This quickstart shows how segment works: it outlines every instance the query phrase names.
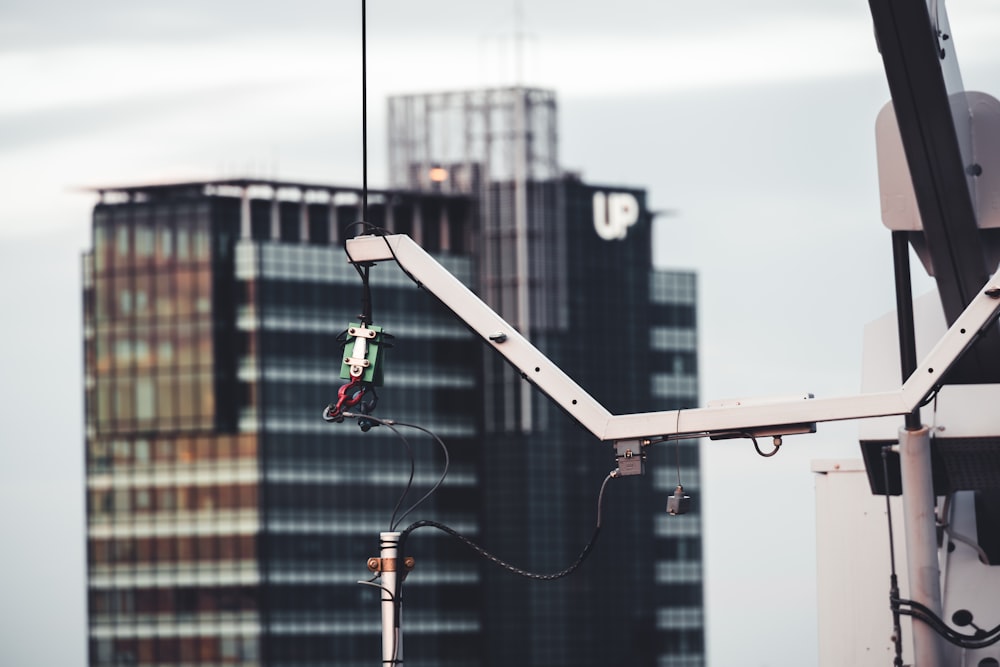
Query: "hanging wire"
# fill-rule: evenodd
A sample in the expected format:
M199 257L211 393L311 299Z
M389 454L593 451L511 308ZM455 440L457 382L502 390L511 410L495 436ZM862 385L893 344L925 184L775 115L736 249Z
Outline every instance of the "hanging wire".
M780 436L775 437L773 443L774 444L773 449L769 452L763 452L759 446L755 437L752 433L747 432L742 434L744 437L749 438L752 442L757 454L765 458L772 457L777 454L782 444Z
M893 626L894 658L893 663L894 667L902 667L903 663L902 652L902 635L900 621L900 609L898 604L899 594L898 581L895 563L895 554L890 497L889 475L888 470L888 453L891 447L887 445L882 447L881 453L882 457L886 511L888 526L888 532L890 567L890 605L892 614Z
M368 179L367 122L367 49L366 26L366 0L362 0L361 7L362 51L362 160L363 164L362 185L362 219L367 220Z
M601 517L604 494L608 482L617 475L609 473L604 479L601 485L597 501L597 517L595 527L590 539L573 563L562 570L552 573L535 573L515 566L499 558L457 531L445 525L435 521L425 520L415 522L400 532L397 544L398 553L403 555L405 543L410 533L419 528L432 527L456 538L477 554L487 560L512 573L526 578L549 581L559 579L570 575L578 569L590 554L600 533L601 527ZM402 577L397 577L395 595L397 603L401 598ZM398 626L400 613L396 612L396 622Z
M450 457L448 449L444 442L433 432L418 425L395 421L390 419L381 419L371 416L345 412L344 417L349 418L361 418L368 419L378 424L385 426L394 432L405 444L411 460L411 471L409 480L405 490L398 500L389 523L389 531L395 531L401 521L434 493L444 481L450 468ZM397 514L403 500L410 490L413 479L414 461L413 452L408 441L403 434L399 432L396 426L412 428L425 433L433 438L441 447L445 461L443 470L437 482L420 498L401 514L397 518Z

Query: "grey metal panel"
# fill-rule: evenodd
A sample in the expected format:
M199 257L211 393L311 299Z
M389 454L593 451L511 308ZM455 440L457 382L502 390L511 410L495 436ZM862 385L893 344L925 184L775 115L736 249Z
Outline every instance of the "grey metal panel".
M947 25L932 19L925 4L899 0L870 0L871 12L923 226L923 233L913 233L910 240L917 245L925 244L931 259L946 319L953 324L989 276L969 187L965 161L961 148L942 66L943 56L950 71L957 71L951 39L938 33L935 25ZM948 377L949 382L1000 382L1000 334L993 326Z

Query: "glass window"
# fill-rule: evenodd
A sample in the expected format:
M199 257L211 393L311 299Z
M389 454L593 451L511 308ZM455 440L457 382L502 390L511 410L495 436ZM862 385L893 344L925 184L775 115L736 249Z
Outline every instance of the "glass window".
M196 538L197 558L198 561L213 561L217 559L218 554L216 540L215 536L205 536Z
M213 375L209 373L202 373L197 378L197 414L203 418L201 422L206 425L212 424L214 418L215 404L215 399L213 383Z
M131 444L128 440L114 440L111 446L114 459L116 464L126 464L131 462L132 449Z
M148 464L150 460L150 448L149 441L145 439L139 439L134 442L133 450L135 462L139 464Z
M196 288L195 311L198 313L211 313L211 272L208 270L201 270L195 274Z
M158 317L168 317L174 314L173 287L173 283L174 273L162 271L156 274L155 279L155 315Z
M191 255L189 231L185 228L181 227L176 230L176 256L179 261L188 261Z
M195 509L195 495L192 487L178 487L176 492L178 508L183 511L191 511Z
M227 510L235 509L238 501L237 487L233 485L223 484L218 487L218 505L220 509Z
M100 321L108 319L111 315L110 301L112 280L108 278L101 277L96 279L95 286L96 318Z
M157 246L157 259L161 261L165 262L171 258L173 254L173 231L167 226L163 226L158 229Z
M97 378L97 404L98 426L101 428L108 426L111 419L112 393L112 381L108 378Z
M112 541L112 557L115 561L125 563L130 563L135 559L136 553L136 546L133 538L117 539ZM125 595L125 591L122 591L121 595Z
M149 563L153 562L153 538L138 538L136 541L136 561L140 563Z
M197 654L197 639L192 637L183 637L179 639L180 647L180 662L188 664L192 664L196 663L198 659ZM178 611L190 613L187 608Z
M124 258L129 255L130 247L130 237L128 225L120 222L115 228L116 234L116 246L117 256L120 258Z
M162 463L174 463L174 442L170 439L161 439L156 441L154 450L156 461Z
M213 346L211 321L207 320L197 322L194 332L195 343L198 356L197 363L204 368L211 368L213 365Z
M194 553L194 538L186 536L177 537L177 560L181 563L189 563L195 560Z
M175 341L176 345L177 358L179 365L187 367L195 365L196 357L196 338L194 330L190 327L179 327Z
M156 406L155 387L153 379L150 375L142 375L137 378L135 383L136 391L136 418L140 420L147 421L152 420L156 415Z
M171 488L159 488L156 493L156 510L164 512L170 512L176 510L176 498L174 490Z
M194 442L189 438L179 438L176 443L177 451L177 462L184 464L189 464L194 462Z
M245 560L254 560L256 557L256 545L254 535L240 535L238 538L238 557Z
M215 454L215 439L212 437L200 437L195 440L196 455L198 460L202 462L210 462L214 460Z
M154 647L155 639L147 638L137 640L138 658L140 664L151 664L154 659Z
M131 494L129 490L118 490L114 492L114 509L117 514L129 513L131 510Z
M240 495L239 504L240 508L253 509L257 508L257 486L252 484L248 484L244 485L239 485L239 493Z
M133 352L136 365L148 368L152 363L152 356L150 350L149 342L146 338L142 337L142 333L137 331L137 337L134 344Z
M216 489L212 486L197 487L198 509L204 511L210 511L216 508Z
M95 490L90 492L90 504L89 509L92 516L101 516L110 514L112 507L112 502L111 492L106 490Z
M195 414L195 408L196 392L194 384L197 377L190 374L183 374L178 379L178 393L179 397L178 406L178 415L183 423L190 424Z
M106 216L102 214L95 212L94 217L94 266L96 272L101 273L107 267L108 241L107 227L104 223Z
M159 426L163 427L167 427L176 415L175 391L175 379L172 374L162 372L157 376L156 383L157 385L156 392L158 403Z
M174 344L172 340L168 339L160 339L157 343L157 363L164 365L169 364L173 361L174 355Z
M96 472L103 472L109 470L111 461L109 446L107 441L98 439L89 442L89 462L92 470Z
M131 315L133 311L133 300L131 290L127 287L121 287L118 292L118 309L117 313L119 316L126 317Z
M239 435L239 454L241 458L256 458L257 454L257 444L255 436L250 434Z
M218 640L213 637L202 637L200 640L200 660L203 662L213 662L218 660Z
M148 512L151 508L151 496L148 489L137 489L134 494L135 506L135 510L139 512Z
M110 563L110 552L108 540L98 539L90 540L90 556L92 564L97 565L103 565Z
M176 282L174 297L174 305L175 313L182 317L187 317L193 314L195 309L194 304L195 274L190 271L177 271L174 277Z
M210 258L210 238L207 230L203 225L199 225L193 232L194 258L196 262L208 262Z
M112 659L112 640L107 638L96 639L96 650L98 663L109 663Z
M142 222L137 221L135 228L135 251L136 257L142 259L151 257L153 253L153 231L147 220L140 221Z
M156 558L157 562L164 563L169 563L175 561L175 538L169 537L154 538Z
M115 353L114 352L115 363L119 368L129 365L132 360L132 341L127 338L122 338L115 341L114 347Z
M236 661L239 657L238 643L237 638L230 635L225 635L220 638L220 657L225 661Z
M248 661L257 661L259 653L258 646L258 641L256 637L245 636L241 638L241 659Z
M125 427L121 422L130 420L134 417L133 387L133 383L129 380L122 377L117 377L113 391L114 418L118 423L118 427Z
M230 436L222 435L217 437L216 441L217 453L217 458L221 461L232 459L234 455L233 440Z
M134 304L134 312L137 317L147 317L151 314L151 297L153 286L153 275L142 273L135 276Z

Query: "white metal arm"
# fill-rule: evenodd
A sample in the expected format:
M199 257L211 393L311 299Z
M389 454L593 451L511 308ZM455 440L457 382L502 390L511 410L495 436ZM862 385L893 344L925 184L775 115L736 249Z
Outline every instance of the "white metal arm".
M534 384L601 441L616 441L670 436L744 432L786 425L900 415L911 412L930 394L948 370L1000 312L1000 281L992 277L898 391L829 398L782 400L774 402L617 415L613 415L425 251L406 235L356 237L347 241L348 254L355 263L395 260L410 277L434 295L519 370L527 380Z

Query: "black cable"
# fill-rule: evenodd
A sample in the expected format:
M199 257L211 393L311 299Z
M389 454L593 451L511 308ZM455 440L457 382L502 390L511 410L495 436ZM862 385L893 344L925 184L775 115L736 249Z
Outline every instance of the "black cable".
M366 16L366 1L362 0L361 5L362 53L362 143L363 171L362 194L362 218L367 221L368 169L367 142L367 63Z
M392 428L393 432L397 435L404 444L408 452L410 463L410 472L408 481L402 493L398 499L392 513L389 524L388 531L394 531L396 523L396 515L404 500L412 487L415 471L415 459L412 448L408 440L394 428ZM368 415L362 418L364 418L386 426L385 421ZM353 417L353 413L349 416Z
M995 628L989 632L979 631L973 635L967 635L956 631L948 625L928 608L914 601L896 598L894 602L898 605L910 605L911 609L900 608L898 613L914 618L923 622L948 642L961 648L973 650L989 647L1000 641L1000 633L996 633L1000 628Z
M361 418L370 420L376 423L387 427L403 440L410 454L411 462L411 473L409 482L405 491L398 501L390 522L389 531L395 531L402 520L435 492L445 480L450 467L450 455L446 445L436 434L429 430L417 425L386 419L381 419L368 415L363 415L355 413L346 412L342 415L347 418ZM412 428L424 432L433 438L441 446L445 460L444 468L441 475L435 484L419 499L407 509L397 518L396 514L403 499L409 491L413 478L413 453L408 441L395 427L402 426Z
M894 666L899 667L903 664L900 616L909 616L923 622L948 642L965 649L978 649L988 647L1000 641L1000 624L989 631L978 630L974 635L968 635L958 632L949 626L928 607L916 601L900 598L896 568L889 485L888 462L888 453L892 446L882 446L883 478L885 487L886 509L888 528L890 563L890 606L893 616L893 634L895 649Z
M882 447L881 455L882 455L886 511L888 526L889 551L890 559L890 608L892 613L894 649L894 667L902 667L903 663L902 652L902 637L900 619L901 611L898 604L899 596L898 579L895 564L894 538L892 526L888 466L888 452L891 447L887 445Z
M549 581L558 579L568 576L578 569L586 559L595 544L601 529L601 511L606 484L615 476L612 472L603 480L598 497L597 508L597 520L591 538L573 563L559 572L543 574L531 572L512 565L487 551L470 539L451 528L438 522L426 520L416 522L401 531L397 543L397 552L402 558L405 543L410 533L419 528L432 527L456 538L479 555L514 574L532 579ZM397 577L394 599L399 603L401 596L402 577ZM395 614L397 627L398 626L400 613Z
M362 324L368 325L373 323L372 314L372 303L369 272L372 265L369 263L359 263L354 260L347 247L348 232L352 227L360 225L364 226L371 231L378 231L385 232L381 228L364 220L360 220L349 224L345 228L343 249L348 258L349 262L357 271L362 282L362 313L358 316Z
M939 392L941 388L941 385L935 385L925 399L916 407L921 408L926 406L936 399Z
M448 473L450 466L450 457L449 452L444 442L434 433L422 427L416 425L397 422L396 424L400 426L405 426L419 430L429 435L437 441L441 448L445 459L444 468L438 480L425 494L406 510L401 514L392 526L391 530L395 531L402 520L427 499L439 488L444 481ZM395 428L391 424L385 424L391 429L395 432Z
M763 452L760 448L754 435L748 432L743 432L742 436L749 438L752 442L757 454L765 458L772 457L777 454L781 446L780 437L775 438L773 450L767 453Z

